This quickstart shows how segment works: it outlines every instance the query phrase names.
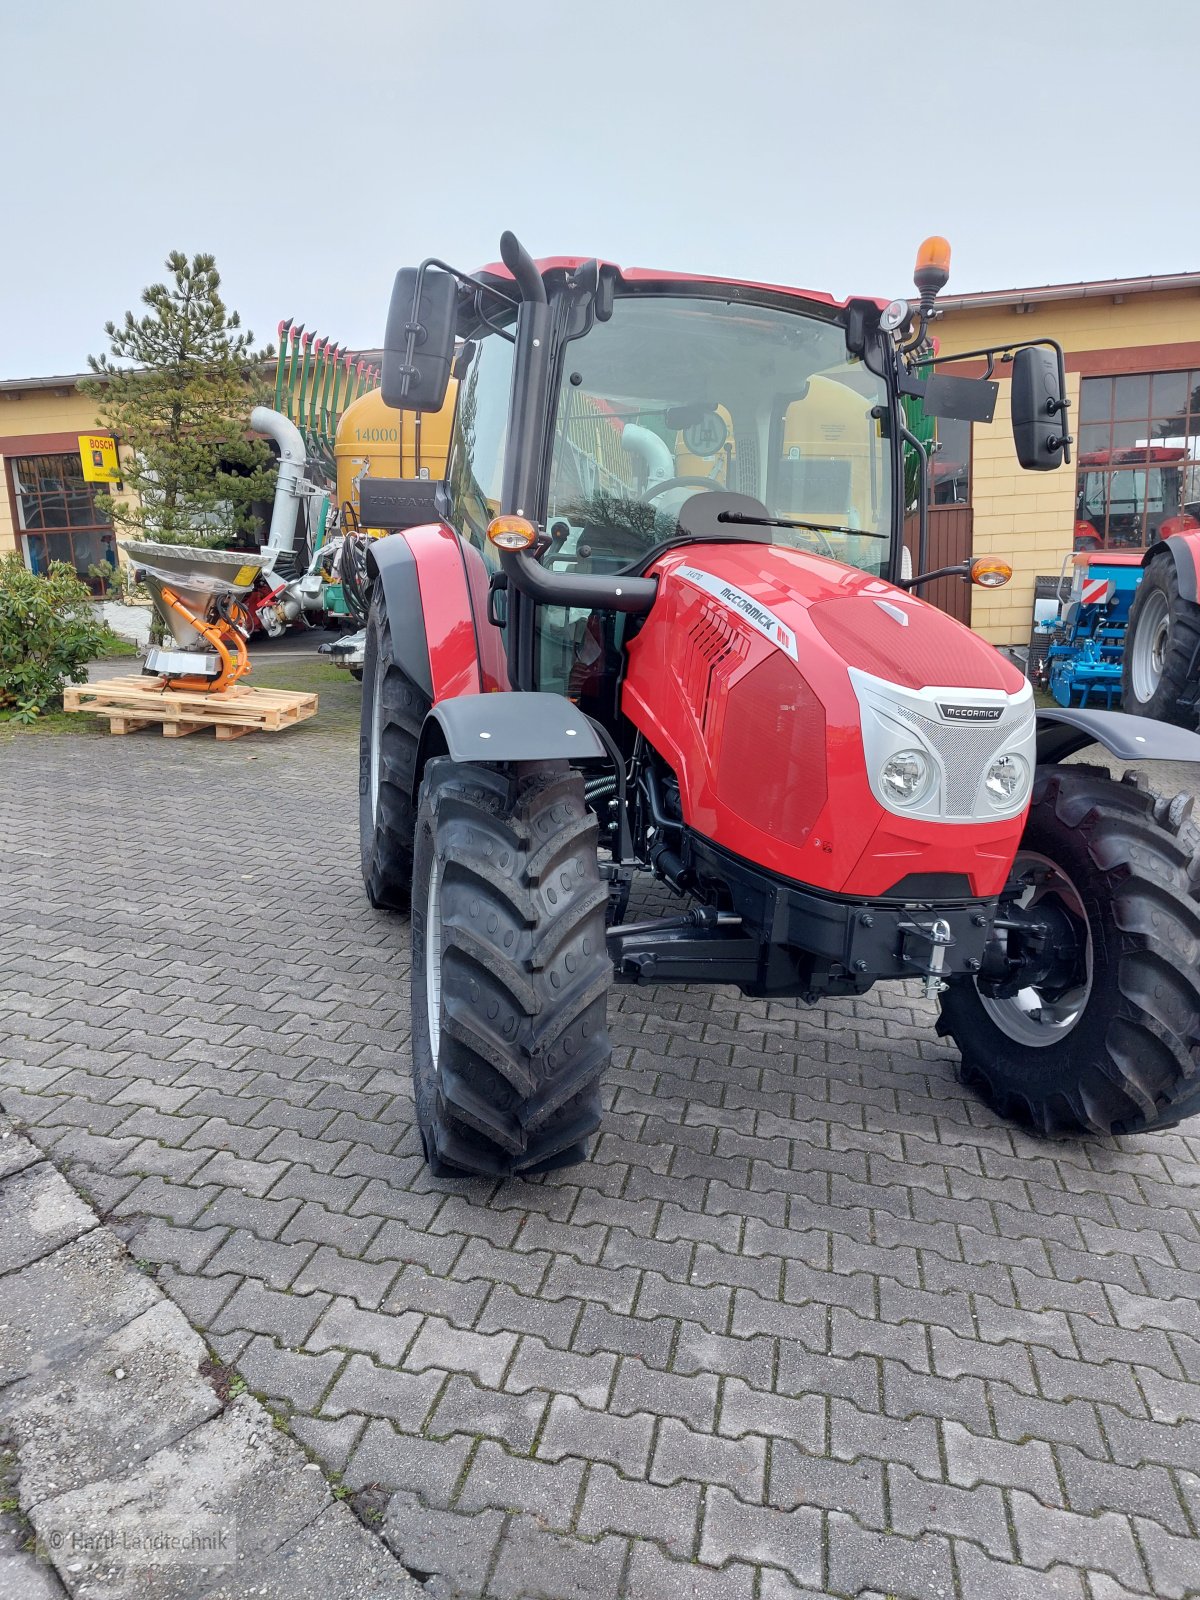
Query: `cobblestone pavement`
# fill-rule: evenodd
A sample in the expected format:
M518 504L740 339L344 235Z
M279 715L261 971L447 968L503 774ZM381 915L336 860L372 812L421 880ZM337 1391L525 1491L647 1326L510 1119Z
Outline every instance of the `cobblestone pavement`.
M1048 1147L1012 1132L961 1090L923 1002L896 990L812 1012L715 990L617 991L606 1125L589 1164L535 1184L434 1183L424 1171L411 1118L407 1054L407 923L368 908L358 885L352 744L313 725L268 743L62 737L16 740L0 748L3 942L0 948L0 1100L113 1219L188 1316L352 1490L371 1486L386 1535L432 1596L764 1600L815 1594L1099 1599L1200 1595L1200 1131Z

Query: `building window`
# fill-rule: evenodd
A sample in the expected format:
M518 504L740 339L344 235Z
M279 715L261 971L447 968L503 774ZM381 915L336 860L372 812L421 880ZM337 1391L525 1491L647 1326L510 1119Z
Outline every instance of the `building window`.
M49 454L14 458L11 464L16 517L26 563L35 574L45 572L53 561L70 563L79 575L96 586L96 577L89 578L89 568L117 563L115 538L109 512L108 486L85 482L78 454Z
M970 504L970 478L972 429L970 423L956 419L938 418L935 424L935 435L938 448L932 458L932 504L940 506Z
M1200 369L1188 371L1082 379L1079 413L1075 542L1076 549L1143 548L1155 539L1197 524L1200 514Z

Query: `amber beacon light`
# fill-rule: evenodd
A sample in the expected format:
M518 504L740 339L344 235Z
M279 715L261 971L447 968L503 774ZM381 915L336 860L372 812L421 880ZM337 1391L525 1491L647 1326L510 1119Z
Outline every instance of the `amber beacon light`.
M923 299L932 299L946 284L950 276L951 248L948 240L940 236L931 236L924 241L918 249L914 271L914 282Z
M487 538L500 550L519 551L527 548L533 544L537 536L537 530L533 523L525 518L513 515L504 515L492 519L487 528Z

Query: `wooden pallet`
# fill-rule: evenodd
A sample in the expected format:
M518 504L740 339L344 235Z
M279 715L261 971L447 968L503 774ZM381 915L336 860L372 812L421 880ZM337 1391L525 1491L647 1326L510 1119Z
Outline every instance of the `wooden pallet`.
M276 732L295 725L314 715L318 708L318 694L258 688L239 685L218 694L162 688L157 678L132 676L66 687L64 694L65 712L87 712L108 717L111 733L122 735L158 724L166 737L178 738L212 727L218 740L233 740L253 731Z

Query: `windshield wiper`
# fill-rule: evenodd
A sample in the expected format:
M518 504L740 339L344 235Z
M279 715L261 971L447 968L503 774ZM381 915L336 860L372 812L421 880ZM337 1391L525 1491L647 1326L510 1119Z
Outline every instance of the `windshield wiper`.
M717 522L789 528L822 533L832 533L888 540L889 534L837 525L831 525L796 519L790 519L735 512L720 512L717 518Z

